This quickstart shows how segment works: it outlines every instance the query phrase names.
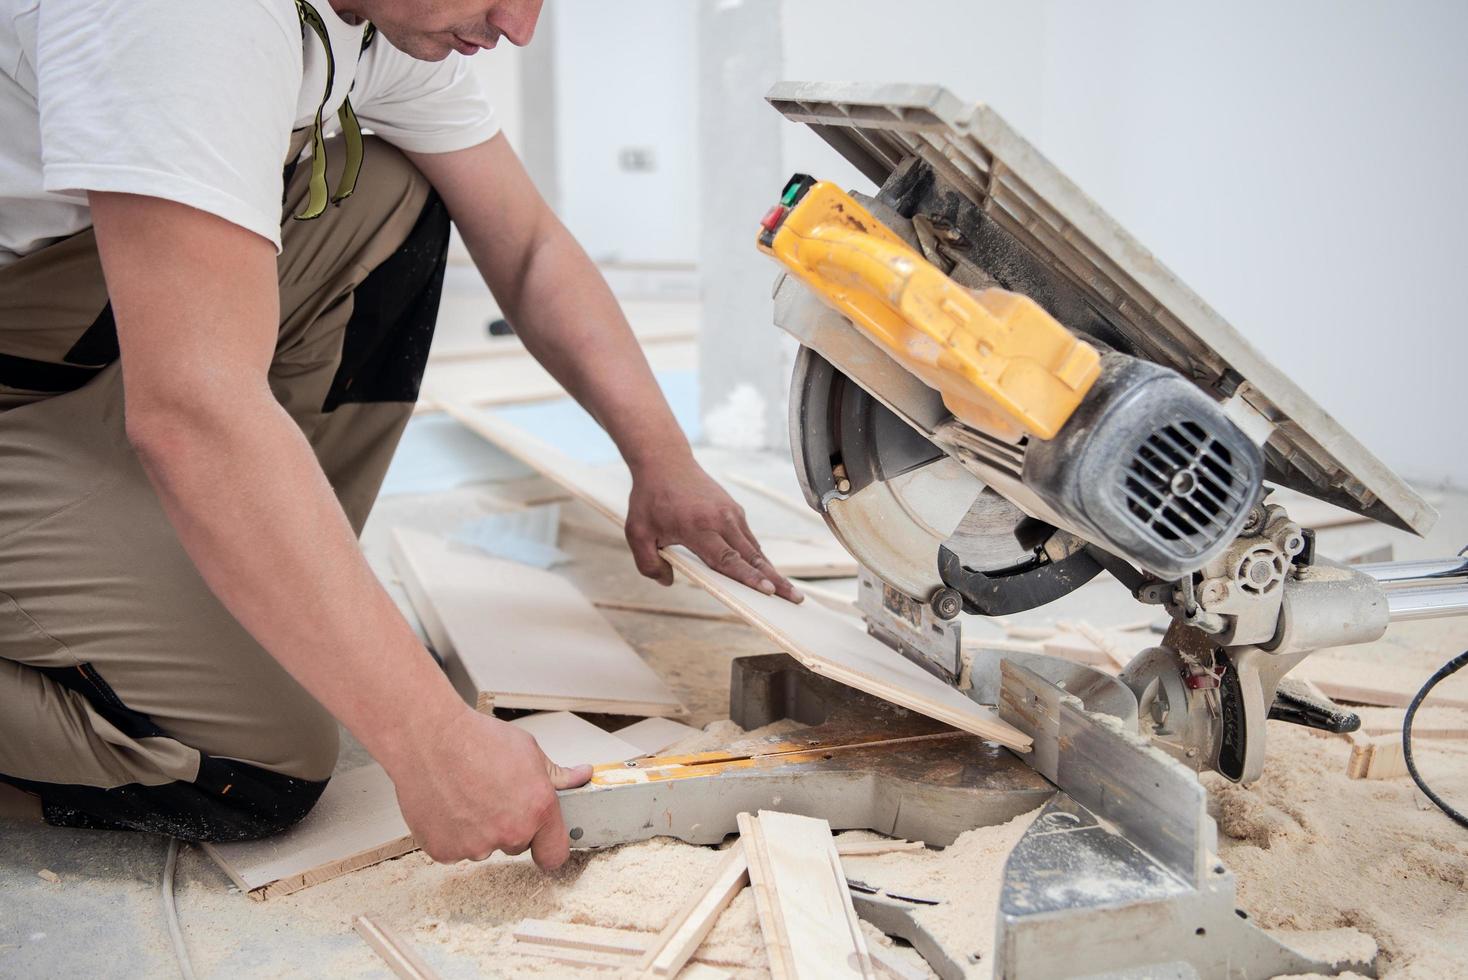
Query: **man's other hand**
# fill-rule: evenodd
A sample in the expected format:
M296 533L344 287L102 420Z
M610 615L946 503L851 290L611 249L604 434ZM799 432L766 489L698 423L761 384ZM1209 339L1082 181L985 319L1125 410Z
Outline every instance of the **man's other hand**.
M401 764L389 768L404 818L420 847L435 861L484 860L497 850L514 856L530 849L535 862L544 871L561 866L569 855L569 842L556 791L581 786L590 779L591 766L563 768L549 761L531 735L517 727L465 708L460 714L399 756Z
M644 575L668 586L674 581L672 567L658 554L659 548L682 544L691 550L711 568L751 588L798 603L804 596L766 559L747 524L743 509L690 457L635 468L625 531L637 568Z

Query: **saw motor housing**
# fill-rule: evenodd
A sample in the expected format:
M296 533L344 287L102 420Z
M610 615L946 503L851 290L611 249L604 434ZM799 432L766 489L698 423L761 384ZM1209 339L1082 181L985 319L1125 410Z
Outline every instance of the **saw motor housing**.
M1022 528L1041 549L1057 529L1068 532L1158 577L1171 580L1192 572L1216 557L1236 538L1259 497L1264 464L1259 450L1213 400L1169 368L1124 354L1075 335L1029 297L996 288L965 290L854 198L833 185L797 173L764 221L758 244L891 357L939 394L951 417L940 426L970 460L1007 472L1013 485L1007 496L1032 520ZM948 547L940 566L944 586L959 593L971 613L988 609L974 589L961 552Z

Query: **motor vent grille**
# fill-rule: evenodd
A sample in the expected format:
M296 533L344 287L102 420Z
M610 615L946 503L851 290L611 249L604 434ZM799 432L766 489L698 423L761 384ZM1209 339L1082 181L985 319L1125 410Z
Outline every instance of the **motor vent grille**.
M1122 473L1122 489L1128 510L1154 538L1166 543L1167 550L1188 558L1202 554L1218 541L1248 502L1249 495L1242 473L1237 472L1232 451L1197 422L1186 420L1167 424L1147 435L1128 460Z

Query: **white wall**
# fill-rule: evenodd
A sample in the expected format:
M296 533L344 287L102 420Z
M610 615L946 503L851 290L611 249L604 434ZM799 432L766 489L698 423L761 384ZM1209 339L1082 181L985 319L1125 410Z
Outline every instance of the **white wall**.
M1163 0L906 0L784 0L784 76L793 79L940 82L963 98L991 104L1386 462L1416 481L1468 483L1468 442L1454 428L1459 409L1455 385L1468 361L1468 328L1455 291L1468 257L1461 230L1468 222L1468 59L1459 51L1468 32L1468 3L1440 0L1385 4L1361 0L1238 0L1226 5L1177 4ZM697 260L697 224L694 5L684 0L556 0L546 11L556 18L558 131L563 216L598 258L656 262ZM803 127L786 126L771 153L780 155L785 173L800 169L863 187L863 179ZM659 165L651 175L618 171L618 148L652 145ZM749 99L764 96L751 78Z
M556 0L546 5L542 17L555 17L556 131L560 215L594 259L605 262L672 263L693 261L697 252L697 210L695 206L696 127L695 5L684 0L639 0L627 3L604 0ZM628 171L619 159L625 149L650 152L653 170Z
M1227 5L1180 4L1158 0L1115 2L949 2L911 0L899 7L875 0L786 0L786 77L799 79L941 82L965 99L988 102L1388 464L1416 481L1468 483L1468 442L1457 427L1462 405L1457 386L1468 366L1468 320L1456 291L1468 267L1462 229L1468 224L1468 67L1468 4L1237 0ZM833 150L793 126L784 139L789 168L836 175Z
M1468 61L1461 48L1468 31L1468 3L1235 2L1228 5L1055 3L1048 5L1040 148L1374 452L1411 479L1468 485L1468 444L1460 430L1461 399L1456 388L1468 363L1468 321L1457 293L1468 259L1462 232L1468 217Z

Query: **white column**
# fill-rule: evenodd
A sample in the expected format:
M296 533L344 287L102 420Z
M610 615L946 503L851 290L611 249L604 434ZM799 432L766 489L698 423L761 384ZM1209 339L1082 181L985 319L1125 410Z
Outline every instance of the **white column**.
M783 58L780 0L709 0L700 4L697 29L699 64L699 141L700 263L704 314L700 339L700 387L704 442L730 448L767 448L787 445L786 405L794 344L772 324L771 289L778 267L754 247L759 219L776 199L785 177L781 151L782 117L763 100L767 89L781 77Z

